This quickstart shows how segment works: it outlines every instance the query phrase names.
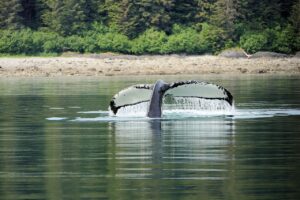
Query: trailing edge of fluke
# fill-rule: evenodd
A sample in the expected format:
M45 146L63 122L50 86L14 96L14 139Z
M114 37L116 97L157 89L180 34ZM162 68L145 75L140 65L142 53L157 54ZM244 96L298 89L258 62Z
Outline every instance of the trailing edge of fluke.
M171 96L174 97L198 98L210 100L223 100L232 106L233 102L233 98L230 92L221 86L214 84L205 82L195 81L196 80L175 82L170 84L165 82L159 79L155 84L149 84L135 85L122 90L113 97L111 101L109 106L109 110L115 115L117 115L119 110L124 107L129 106L137 105L142 103L149 102L147 116L151 118L160 118L162 114L162 105L163 97Z

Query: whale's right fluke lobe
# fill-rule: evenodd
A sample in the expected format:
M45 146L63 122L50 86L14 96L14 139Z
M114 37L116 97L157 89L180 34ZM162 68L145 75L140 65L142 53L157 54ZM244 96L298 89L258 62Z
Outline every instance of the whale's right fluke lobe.
M227 102L231 105L233 104L233 98L230 92L223 87L218 85L206 82L203 82L191 80L192 81L187 81L175 82L171 84L170 85L170 89L169 89L165 92L165 96L179 97L186 98L195 98L211 100L223 100Z

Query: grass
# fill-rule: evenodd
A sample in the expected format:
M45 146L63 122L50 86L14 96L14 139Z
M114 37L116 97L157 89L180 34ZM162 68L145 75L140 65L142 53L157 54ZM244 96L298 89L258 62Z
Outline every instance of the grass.
M19 58L34 57L57 57L61 55L57 53L40 53L38 54L17 54L19 55L11 54L0 54L0 58Z

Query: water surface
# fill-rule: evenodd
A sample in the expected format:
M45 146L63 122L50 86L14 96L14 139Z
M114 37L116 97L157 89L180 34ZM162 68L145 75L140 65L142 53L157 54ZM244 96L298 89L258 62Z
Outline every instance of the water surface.
M299 77L273 76L246 76L238 77L206 76L199 77L162 76L158 77L131 77L87 78L0 79L0 199L159 199L229 199L233 200L288 199L300 199L300 193L300 81ZM235 98L236 112L229 114L170 113L166 112L161 120L152 120L142 117L110 117L106 109L112 96L125 87L139 83L151 83L159 78L169 81L194 79L214 82L229 89Z

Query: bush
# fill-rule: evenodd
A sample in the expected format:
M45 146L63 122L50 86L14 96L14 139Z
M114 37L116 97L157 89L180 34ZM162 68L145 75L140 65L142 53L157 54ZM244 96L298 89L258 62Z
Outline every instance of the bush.
M26 30L18 31L3 31L1 32L0 41L0 53L17 54L21 54L23 53L30 54L34 53L34 46L32 36L33 32L29 29L24 29Z
M86 48L85 47L86 44L84 38L76 35L75 35L68 37L64 39L65 41L65 45L64 50L66 50L74 52L84 53Z
M300 35L296 36L295 37L295 42L293 44L293 48L295 52L298 51L300 51Z
M101 23L96 22L92 24L92 28L90 32L94 34L106 34L110 32L114 32L113 30Z
M44 36L43 50L46 53L59 53L63 52L65 44L64 39L64 38L55 33L44 33L43 38Z
M192 27L186 27L178 25L173 25L172 34L167 36L165 32L156 30L152 28L147 30L136 39L130 40L125 35L118 33L113 29L98 23L94 23L91 30L79 35L74 35L67 37L63 37L56 33L47 31L33 31L29 29L25 29L17 31L7 30L0 30L0 54L18 54L33 55L45 53L60 53L64 51L70 51L83 53L88 52L92 53L99 52L117 52L122 53L145 54L186 53L190 54L215 53L225 48L229 48L237 46L235 40L227 39L225 41L226 35L223 29L206 23L197 24ZM264 31L246 31L240 38L239 45L248 52L252 53L263 50L285 53L291 53L300 50L300 37L296 35L294 27L288 25L284 27L279 26L272 28L265 29Z
M246 50L246 51L250 53L254 53L261 50L267 50L266 48L267 42L268 44L268 39L266 35L267 34L257 33L245 33L240 39L240 44L242 48Z
M272 50L277 52L286 53L291 53L293 50L293 45L295 41L294 31L293 30L291 26L287 26L287 27L283 29L279 29L278 27L277 31L273 30L274 32L274 36L275 36L272 42Z
M164 46L162 52L165 53L201 53L202 49L200 48L202 47L200 43L199 37L200 37L199 33L194 29L190 28L180 27L179 25L175 25L173 28L173 32L174 34L169 36L167 42Z
M84 51L87 52L92 53L96 53L100 51L100 48L98 44L97 43L97 35L89 35L91 36L87 36L83 38L84 42Z
M149 29L147 30L137 38L132 41L132 52L135 54L144 54L142 53L156 54L163 53L163 47L167 40L167 37L164 31L158 31L154 29Z
M258 51L264 50L277 52L282 53L291 53L296 50L295 49L294 45L296 42L296 37L293 28L289 25L284 28L283 28L279 26L272 28L265 29L263 32L249 32L243 35L240 39L240 44L242 48L251 53L254 53Z
M201 45L202 51L203 52L215 53L219 51L224 48L225 42L225 34L224 30L218 27L206 23L202 23L202 31L201 29L199 41Z
M18 31L1 31L0 38L0 53L13 54L24 54L29 55L38 54L43 52L50 53L57 53L62 52L64 46L64 42L62 37L55 33L43 32L34 32L29 29Z
M97 35L97 44L99 47L100 51L109 52L115 52L126 53L130 52L130 43L128 38L124 35L116 33L106 33L108 34L103 34Z

